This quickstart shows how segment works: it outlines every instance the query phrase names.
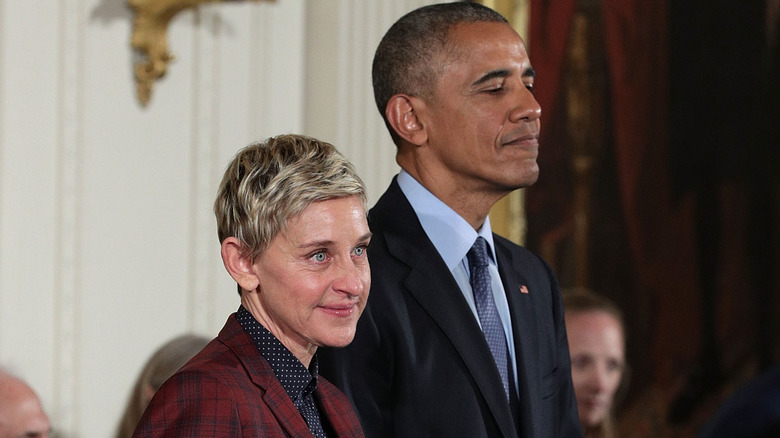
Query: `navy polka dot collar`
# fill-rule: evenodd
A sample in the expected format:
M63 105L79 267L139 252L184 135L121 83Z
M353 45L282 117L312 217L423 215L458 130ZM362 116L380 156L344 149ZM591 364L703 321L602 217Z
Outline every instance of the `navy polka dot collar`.
M241 325L251 337L255 345L263 356L269 363L276 376L289 396L296 404L304 397L313 393L317 388L318 363L316 353L312 359L309 370L275 337L251 315L252 314L241 305L237 312L237 319Z

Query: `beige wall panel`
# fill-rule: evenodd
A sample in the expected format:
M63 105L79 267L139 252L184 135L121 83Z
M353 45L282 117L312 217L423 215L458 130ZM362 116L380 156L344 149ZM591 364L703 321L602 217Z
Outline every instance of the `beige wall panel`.
M278 1L272 4L235 3L209 6L177 15L168 30L169 46L176 56L165 77L154 85L150 105L143 109L136 100L132 73L133 53L129 46L131 12L122 0L72 0L32 2L0 1L0 359L37 388L56 429L65 437L111 436L133 383L145 360L161 343L186 330L214 336L239 302L234 285L222 267L211 206L220 176L230 157L242 146L273 134L302 131L304 95L303 1Z

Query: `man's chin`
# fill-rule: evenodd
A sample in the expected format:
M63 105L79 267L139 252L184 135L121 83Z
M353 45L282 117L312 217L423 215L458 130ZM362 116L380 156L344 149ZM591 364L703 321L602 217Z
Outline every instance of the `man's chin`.
M538 172L530 175L522 175L516 178L512 181L508 183L503 186L503 191L507 193L520 189L528 187L534 184L538 179Z
M524 174L520 176L516 189L528 187L532 185L537 182L539 175L538 167L535 171L531 171Z

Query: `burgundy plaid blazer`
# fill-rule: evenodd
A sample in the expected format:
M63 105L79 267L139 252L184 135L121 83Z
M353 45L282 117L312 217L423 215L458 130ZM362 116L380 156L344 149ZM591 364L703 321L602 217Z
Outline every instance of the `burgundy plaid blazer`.
M176 373L158 390L141 418L133 436L142 437L312 437L308 427L275 375L233 313L217 337ZM330 424L337 437L364 437L362 429L349 401L336 387L320 376L314 395L321 409L321 418L324 425Z

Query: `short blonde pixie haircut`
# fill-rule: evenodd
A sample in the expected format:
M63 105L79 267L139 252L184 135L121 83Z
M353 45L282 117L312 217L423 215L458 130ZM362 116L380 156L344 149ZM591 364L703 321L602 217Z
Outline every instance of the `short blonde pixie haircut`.
M367 202L366 188L352 165L332 144L309 137L289 134L269 138L263 142L252 144L239 151L228 165L219 188L214 206L220 243L232 235L240 241L243 255L254 261L267 249L273 239L284 230L289 220L299 215L312 203L331 199L358 196L365 211Z

